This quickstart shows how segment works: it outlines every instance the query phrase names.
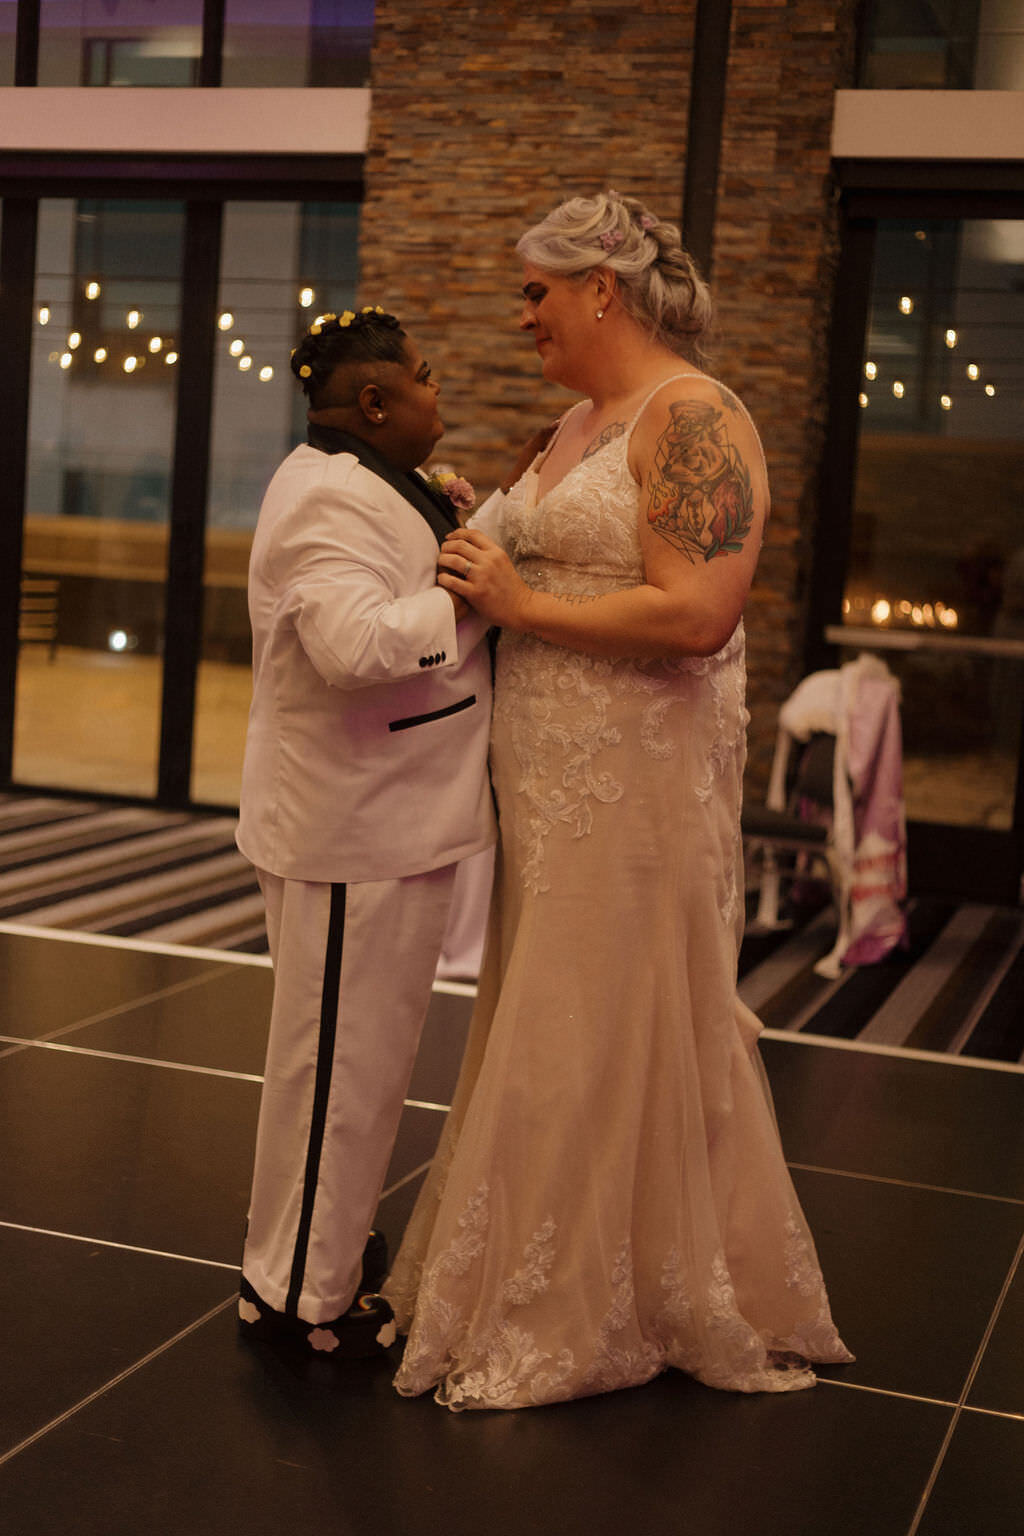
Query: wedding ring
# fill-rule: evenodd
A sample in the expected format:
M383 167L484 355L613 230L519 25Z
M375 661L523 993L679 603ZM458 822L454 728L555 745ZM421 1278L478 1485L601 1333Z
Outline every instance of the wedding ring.
M471 561L466 561L463 576L464 580L468 579L472 569Z

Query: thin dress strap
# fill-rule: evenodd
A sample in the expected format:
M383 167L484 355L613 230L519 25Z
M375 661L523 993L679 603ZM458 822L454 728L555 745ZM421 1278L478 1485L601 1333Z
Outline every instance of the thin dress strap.
M690 371L672 376L662 381L647 394L634 414L627 427L627 437L631 437L633 430L647 406L657 393L668 384L684 378L703 378L707 376Z

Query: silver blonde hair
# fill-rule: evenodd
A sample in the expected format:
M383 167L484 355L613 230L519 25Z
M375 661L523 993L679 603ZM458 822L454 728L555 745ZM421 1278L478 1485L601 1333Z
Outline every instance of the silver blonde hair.
M691 256L682 245L678 227L657 218L640 200L611 191L591 197L576 197L562 203L520 238L515 248L521 259L552 275L583 278L592 270L604 266L617 276L616 292L625 310L646 333L675 352L703 365L708 358L702 342L710 330L714 311L710 291Z

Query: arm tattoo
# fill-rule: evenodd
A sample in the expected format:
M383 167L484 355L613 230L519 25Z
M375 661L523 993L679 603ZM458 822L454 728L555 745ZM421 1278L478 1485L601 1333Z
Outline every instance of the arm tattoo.
M626 430L626 424L622 422L615 422L606 427L587 445L581 457L581 462L600 451L610 442L623 434Z
M572 606L587 604L598 600L602 594L596 593L572 593L559 592L549 594L558 600Z
M669 407L671 422L657 443L654 465L648 477L648 521L653 531L680 550L691 563L740 550L753 522L753 496L749 470L730 440L723 413L708 403L676 400Z

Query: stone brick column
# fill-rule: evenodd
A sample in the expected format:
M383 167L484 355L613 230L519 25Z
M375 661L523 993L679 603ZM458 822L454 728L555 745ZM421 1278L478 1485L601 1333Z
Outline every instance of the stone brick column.
M814 519L829 512L817 506L817 482L823 447L829 341L837 251L837 216L829 161L834 90L852 83L856 0L742 0L734 6L721 153L712 281L718 305L719 327L716 360L721 377L741 394L762 433L772 489L772 512L747 615L751 761L747 781L760 792L767 780L778 706L801 676L805 601Z
M640 195L678 222L682 197L695 0L511 0L471 6L462 0L377 0L371 84L372 111L361 234L361 302L380 302L406 320L442 383L442 414L449 428L438 452L483 491L502 479L525 438L576 398L542 381L533 345L517 331L521 274L513 246L519 235L565 197L613 187Z

